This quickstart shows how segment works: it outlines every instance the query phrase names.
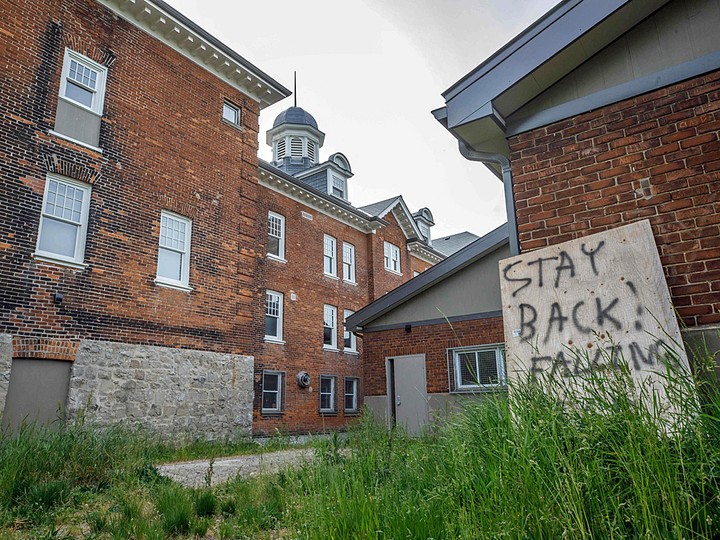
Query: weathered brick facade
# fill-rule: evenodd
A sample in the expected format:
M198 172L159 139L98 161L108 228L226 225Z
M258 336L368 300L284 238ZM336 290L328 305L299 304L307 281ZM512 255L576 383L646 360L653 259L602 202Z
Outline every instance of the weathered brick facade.
M264 314L265 290L271 290L283 294L283 343L262 341L255 352L255 397L253 430L255 434L294 433L314 432L344 428L349 418L357 417L362 408L364 352L361 338L357 340L357 354L343 350L343 310L357 311L376 298L411 278L415 270L419 272L431 265L412 255L407 248L407 240L391 211L384 219L387 224L374 233L367 233L270 189L262 189L257 211L264 216L270 211L285 217L285 263L269 257L262 260L258 276L260 312ZM262 414L262 370L282 371L285 375L283 411L279 414ZM335 306L338 314L337 351L323 350L323 309L325 304ZM335 413L320 413L319 375L336 376ZM337 244L337 278L326 276L323 271L323 240L325 234L335 237ZM344 394L343 382L345 377L356 377L360 379L357 411L345 412L343 400ZM342 269L342 246L345 241L355 247L355 263L356 285L344 281ZM401 276L384 269L384 240L401 247ZM311 376L311 386L300 389L295 378L299 371L306 371ZM268 237L267 220L259 221L258 236L264 244Z
M720 324L720 100L720 71L705 75L509 138L520 245L523 251L543 247L646 218L650 220L673 301L679 315L688 326Z
M387 394L385 360L388 357L416 354L425 354L425 362L427 389L428 394L449 392L447 349L452 348L504 342L502 317L491 317L474 320L418 326L413 326L410 332L406 332L404 328L365 333L363 339L365 366L364 380L366 396L378 396Z
M0 330L17 336L71 340L102 339L239 353L252 351L257 321L253 283L259 253L256 231L258 103L93 1L73 0L65 2L2 2L3 21L0 36L4 75L0 81L2 167L0 171L4 195L0 201L0 287L3 309ZM54 172L92 185L84 262L88 266L78 269L33 259L47 172ZM64 50L67 46L109 67L98 152L49 133L54 128ZM190 272L191 293L155 286L160 212L169 209L193 220ZM220 121L224 98L243 108L242 131ZM55 292L64 295L61 302L54 301Z

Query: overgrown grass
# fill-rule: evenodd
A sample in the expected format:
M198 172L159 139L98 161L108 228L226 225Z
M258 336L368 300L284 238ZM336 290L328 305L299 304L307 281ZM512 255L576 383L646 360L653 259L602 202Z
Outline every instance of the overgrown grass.
M152 465L169 455L155 440L120 428L100 431L84 426L71 426L61 434L32 429L0 440L0 538L191 538L195 537L234 538L701 538L720 538L720 392L716 382L694 388L689 375L669 373L669 396L678 415L674 417L635 386L626 370L590 374L580 395L565 385L521 384L508 395L496 394L468 403L431 432L415 439L362 418L345 441L333 436L316 442L316 461L276 475L233 480L222 486L186 489L160 477Z

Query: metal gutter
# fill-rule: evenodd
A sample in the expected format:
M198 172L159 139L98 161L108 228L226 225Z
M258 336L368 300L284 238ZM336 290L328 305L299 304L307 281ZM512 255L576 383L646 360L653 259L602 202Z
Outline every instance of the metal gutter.
M482 152L477 151L473 149L463 141L459 139L459 152L467 159L473 161L478 161L487 164L492 163L497 164L501 167L508 222L507 223L511 255L515 256L520 254L515 205L512 182L512 173L509 159L501 154Z

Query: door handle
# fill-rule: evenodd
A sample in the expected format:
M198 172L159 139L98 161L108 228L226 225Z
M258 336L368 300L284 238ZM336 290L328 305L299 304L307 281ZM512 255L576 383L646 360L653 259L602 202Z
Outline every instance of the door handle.
M401 405L401 401L400 396L398 393L396 396L396 406L400 406Z

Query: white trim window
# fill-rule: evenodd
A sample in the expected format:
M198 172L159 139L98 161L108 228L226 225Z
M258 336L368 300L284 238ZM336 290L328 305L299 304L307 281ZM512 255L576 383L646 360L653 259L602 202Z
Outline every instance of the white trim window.
M324 305L323 330L323 348L337 350L337 308L334 306Z
M324 274L330 276L335 277L337 276L336 259L336 239L333 237L328 235L324 235Z
M60 97L97 114L102 116L107 68L76 52L65 48L60 88Z
M329 194L347 201L346 186L347 184L345 179L337 175L330 173Z
M399 247L392 244L388 242L384 242L384 265L385 269L395 273L401 273L400 258L400 251Z
M222 119L227 122L237 127L241 127L241 109L225 101L223 104Z
M344 310L343 330L344 334L344 352L357 353L357 348L356 335L348 330L346 326L346 320L356 312L349 310Z
M283 409L283 393L284 373L277 371L263 371L262 378L262 392L261 413L280 413Z
M504 349L503 345L465 347L452 350L455 391L498 388L506 385Z
M344 411L347 413L354 413L358 411L358 385L359 379L354 377L346 377L344 380Z
M355 247L351 244L343 242L343 280L350 283L356 283L355 264Z
M192 222L188 218L166 211L162 211L161 216L156 283L181 288L189 288L189 264Z
M83 264L85 241L87 233L88 218L91 189L89 185L55 175L48 175L45 187L35 255L69 263Z
M320 375L320 390L319 394L320 402L320 413L333 413L336 411L335 404L335 388L336 376Z
M272 341L282 341L283 333L283 294L269 290L266 293L265 335L265 339Z
M268 214L268 255L274 258L281 260L285 260L285 218L281 215L271 211Z

